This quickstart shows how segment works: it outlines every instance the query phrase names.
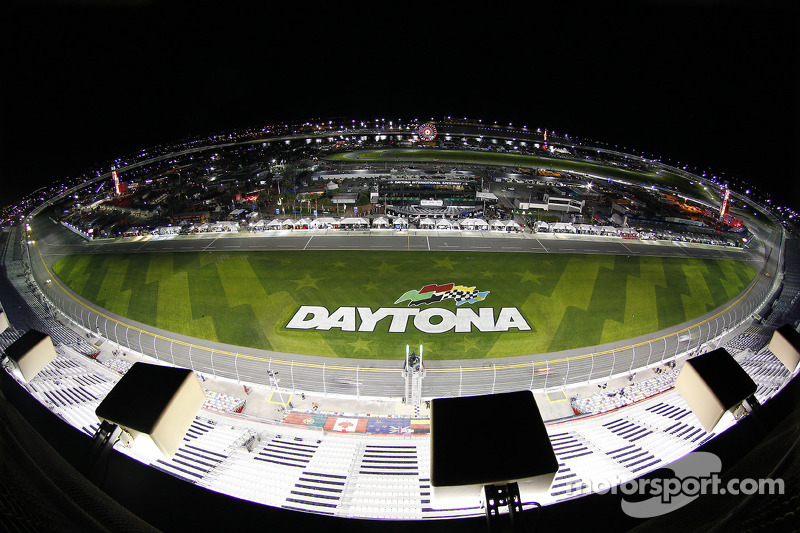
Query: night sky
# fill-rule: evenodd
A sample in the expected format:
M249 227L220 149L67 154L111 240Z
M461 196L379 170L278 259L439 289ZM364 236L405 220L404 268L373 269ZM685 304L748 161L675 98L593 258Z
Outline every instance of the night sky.
M307 2L237 4L192 2L132 1L113 2L64 0L47 2L13 2L2 11L2 85L0 205L5 206L36 187L138 149L195 135L286 121L337 118L439 118L450 115L545 128L647 152L748 181L772 191L778 201L800 207L800 90L796 10L767 2L672 1L557 3L559 7L519 9L501 2L488 2L479 8L435 3L368 3L355 8L340 2L320 9Z

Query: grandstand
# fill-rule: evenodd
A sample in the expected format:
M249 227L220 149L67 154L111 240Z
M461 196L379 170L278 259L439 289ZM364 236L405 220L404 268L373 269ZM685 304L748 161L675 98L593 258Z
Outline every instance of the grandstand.
M800 248L796 239L788 238L775 278L765 269L747 292L724 308L711 309L703 320L625 344L602 346L603 351L499 363L481 361L479 366L431 367L425 382L400 379L400 368L359 363L288 361L242 351L230 354L137 328L65 299L54 299L53 283L41 276L41 263L31 260L22 224L2 234L0 300L12 326L0 333L0 349L4 350L29 329L45 332L52 338L57 356L34 378L24 383L1 371L0 416L10 403L75 469L146 520L165 530L207 529L224 521L224 527L282 527L296 519L324 531L455 527L461 531L485 529L486 508L476 496L444 506L432 499L430 420L420 405L429 397L482 394L528 389L571 412L545 419L548 440L559 462L553 485L535 502L524 502L525 511L548 516L547 530L570 528L579 515L595 518L599 527L613 528L620 523L605 522L608 501L598 490L657 473L693 451L707 450L721 442L735 450L737 460L758 439L740 439L742 433L768 419L729 414L712 430L707 432L674 385L685 361L705 351L723 346L757 384L755 398L767 409L785 410L798 384L768 347L773 330L786 322L798 329L800 284ZM87 457L102 430L94 410L138 359L192 368L206 397L173 457L156 457L117 441L103 451L103 458L86 467ZM517 221L473 218L480 211L476 180L471 176L464 185L450 181L383 179L380 194L387 210L405 217L372 219L372 227L382 230L416 228L463 231L469 229L520 232ZM369 218L271 219L254 222L250 230L283 232L369 227ZM538 228L560 241L563 233L621 235L617 227L540 222ZM294 407L290 396L310 394L336 401L337 408ZM28 492L11 490L15 478L0 475L2 498L21 509ZM239 233L240 223L219 221L195 227L192 232ZM255 385L269 392L269 416L249 410L260 398L248 396ZM493 419L474 419L474 431L492 432ZM229 509L263 513L252 523ZM14 443L0 430L0 448L12 450ZM190 505L178 507L179 494L189 494ZM164 243L174 235L153 237ZM30 443L19 437L22 449Z
M186 483L271 507L337 517L406 520L482 517L485 511L476 500L444 508L432 506L430 482L430 443L428 434L400 432L394 435L340 432L322 427L306 427L236 415L244 400L207 390L207 401L190 427L177 454L172 459L142 457L118 443L114 449ZM731 415L708 434L673 386L679 367L621 388L573 402L579 417L548 422L547 431L560 465L554 483L538 503L547 506L586 496L603 483L620 484L662 467L699 448L736 423ZM59 355L35 378L23 386L29 394L89 439L99 429L99 421L93 411L129 366L124 363L103 364L89 357L96 348L56 319L57 311L47 305L28 274L18 229L4 241L3 257L7 280L0 295L8 303L17 293L17 310L6 304L11 321L19 326L0 336L3 348L24 330L34 328L51 334ZM754 324L724 342L758 386L757 399L765 403L782 389L791 377L766 346L770 328ZM796 307L791 290L783 290L773 307L790 310ZM375 417L350 413L355 423L366 427ZM787 261L787 270L797 271L797 263Z
M788 266L795 265L800 261L800 241L796 238L787 238L785 246L785 262L787 266L783 275L781 291L787 293L787 297L776 299L768 315L764 321L764 325L775 328L783 324L792 324L796 329L800 320L800 307L797 303L800 299L800 271Z

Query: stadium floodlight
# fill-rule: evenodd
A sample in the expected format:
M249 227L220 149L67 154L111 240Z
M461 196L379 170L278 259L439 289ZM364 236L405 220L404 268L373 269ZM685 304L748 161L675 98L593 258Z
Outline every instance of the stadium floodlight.
M694 413L706 431L710 433L727 412L735 415L742 408L749 412L760 406L754 396L757 386L747 373L724 348L719 348L690 359L685 362L675 383L676 388Z
M94 412L110 431L109 424L118 426L122 431L123 442L146 455L157 455L156 450L168 459L174 455L193 420L205 401L205 394L193 370L136 362L110 391Z
M432 503L437 508L452 506L466 507L472 506L493 494L506 494L509 499L519 499L519 511L525 502L533 503L549 490L558 468L558 462L532 392L526 391L450 398L436 398L431 401L430 421L431 425L430 456ZM489 501L484 501L487 517L493 507ZM491 424L491 428L480 428L481 421Z
M769 345L769 349L793 375L796 372L800 364L800 334L790 324L785 324L774 331Z
M11 374L21 381L28 382L34 378L40 371L56 357L56 351L50 336L36 330L29 330L7 347L4 354L5 358L3 362Z

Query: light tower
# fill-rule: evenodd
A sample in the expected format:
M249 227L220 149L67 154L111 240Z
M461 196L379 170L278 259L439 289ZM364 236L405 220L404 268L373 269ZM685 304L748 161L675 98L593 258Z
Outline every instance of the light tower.
M116 167L112 167L112 172L111 172L114 183L114 192L116 196L119 196L121 193L119 178L116 169Z
M726 189L724 194L722 203L720 208L719 217L722 220L728 214L730 206L730 189Z

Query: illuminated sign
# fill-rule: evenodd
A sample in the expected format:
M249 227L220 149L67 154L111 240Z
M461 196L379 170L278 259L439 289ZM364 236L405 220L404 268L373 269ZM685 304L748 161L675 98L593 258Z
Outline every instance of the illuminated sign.
M435 138L437 134L437 129L432 123L426 123L419 126L418 131L419 136L422 141L429 142Z
M425 207L439 207L443 206L443 200L427 199L424 199L420 200L420 206Z

